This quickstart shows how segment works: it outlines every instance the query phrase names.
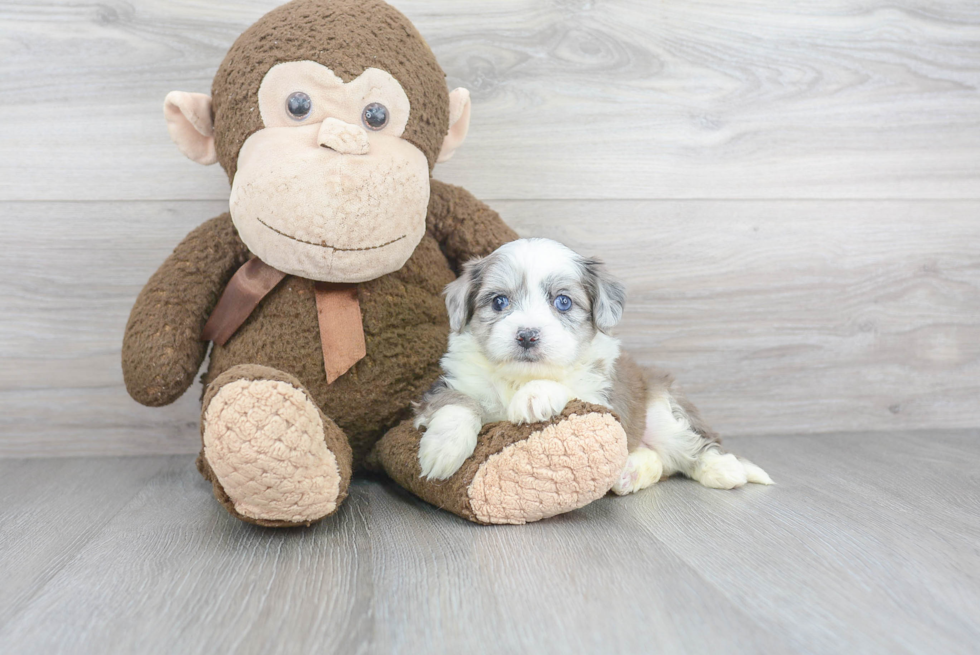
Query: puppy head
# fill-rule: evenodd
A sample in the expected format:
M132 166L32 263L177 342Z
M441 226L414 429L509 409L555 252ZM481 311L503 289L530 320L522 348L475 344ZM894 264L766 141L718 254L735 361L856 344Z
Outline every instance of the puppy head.
M625 297L624 286L609 276L600 262L582 257L558 242L547 239L522 239L504 245L489 256L465 264L461 276L445 288L451 327L454 332L468 331L476 337L488 359L499 364L512 362L566 366L576 361L599 331L607 331L621 320Z

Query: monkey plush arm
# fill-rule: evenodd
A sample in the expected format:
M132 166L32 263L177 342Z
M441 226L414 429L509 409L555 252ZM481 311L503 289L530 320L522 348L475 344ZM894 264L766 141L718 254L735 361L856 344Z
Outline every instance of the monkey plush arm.
M503 244L517 239L518 235L504 223L498 214L463 188L432 180L427 225L428 231L436 238L454 269L458 272L461 264L475 257L488 255Z
M136 401L148 406L162 406L173 402L183 394L192 383L206 355L208 343L200 340L202 329L230 278L239 267L247 261L248 251L239 238L229 215L225 214L206 222L193 231L181 242L150 279L139 295L131 312L125 332L122 351L123 376L128 392Z

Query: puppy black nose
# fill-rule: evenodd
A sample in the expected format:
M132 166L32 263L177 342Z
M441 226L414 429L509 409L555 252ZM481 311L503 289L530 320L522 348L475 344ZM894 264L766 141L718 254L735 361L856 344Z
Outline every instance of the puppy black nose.
M516 339L521 347L527 349L534 347L538 343L540 331L537 329L531 329L523 328L517 331Z

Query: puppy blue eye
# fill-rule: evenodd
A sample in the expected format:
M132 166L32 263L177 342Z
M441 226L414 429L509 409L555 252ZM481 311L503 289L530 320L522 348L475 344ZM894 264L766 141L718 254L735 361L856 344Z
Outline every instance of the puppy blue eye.
M509 299L505 296L500 296L493 297L492 306L495 311L502 311L509 306Z
M564 295L560 295L555 298L554 303L555 308L562 312L566 312L571 309L572 305L572 300L568 296Z

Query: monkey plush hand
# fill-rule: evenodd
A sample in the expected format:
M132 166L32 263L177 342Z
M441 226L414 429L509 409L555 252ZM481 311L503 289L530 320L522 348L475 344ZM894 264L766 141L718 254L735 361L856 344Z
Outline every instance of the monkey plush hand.
M229 212L203 223L181 242L140 293L127 324L122 352L124 378L131 397L148 406L171 404L189 388L213 342L206 374L201 423L202 449L197 463L221 504L238 519L267 526L310 524L334 513L346 495L353 472L370 468L380 470L421 497L473 521L523 523L579 507L606 493L616 480L626 456L625 436L617 421L604 409L573 401L558 418L532 426L486 425L475 453L451 479L439 483L421 478L418 461L419 434L408 419L411 406L439 376L438 362L447 344L448 320L440 293L465 260L488 253L517 236L488 208L464 190L430 179L434 164L449 159L467 135L471 102L464 88L448 93L443 72L420 35L405 17L380 0L295 0L268 13L237 39L215 75L211 95L177 92L167 95L164 110L169 132L184 155L201 164L221 163L231 183Z

